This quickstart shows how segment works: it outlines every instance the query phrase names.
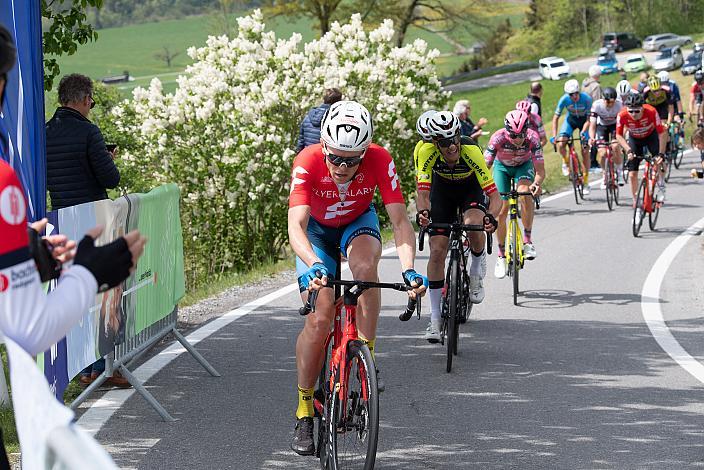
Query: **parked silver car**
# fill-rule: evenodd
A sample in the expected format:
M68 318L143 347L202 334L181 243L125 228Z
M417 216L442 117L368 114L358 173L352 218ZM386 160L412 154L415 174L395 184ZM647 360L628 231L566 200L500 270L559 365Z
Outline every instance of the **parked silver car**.
M679 47L673 47L671 48L667 48L661 49L652 65L656 72L664 70L671 71L680 68L683 64L683 56Z
M657 51L665 48L692 44L692 39L688 36L681 36L670 33L665 33L663 34L659 34L646 37L643 41L642 46L645 51Z

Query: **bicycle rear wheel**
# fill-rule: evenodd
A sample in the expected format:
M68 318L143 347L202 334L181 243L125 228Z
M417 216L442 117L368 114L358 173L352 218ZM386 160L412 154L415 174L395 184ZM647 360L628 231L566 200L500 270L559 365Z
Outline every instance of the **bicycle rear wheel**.
M614 176L613 167L613 161L609 157L607 162L607 167L604 176L606 188L606 196L607 206L609 211L613 210L615 200L614 199L614 193L613 186L616 184L613 180Z
M658 190L657 183L653 181L650 190L650 203L652 210L648 214L649 229L654 232L659 214L660 208L660 204L655 199L655 194Z
M634 216L632 222L632 232L634 237L638 237L639 232L642 225L645 214L645 196L647 191L646 186L646 181L647 180L643 179L640 184L636 199L636 205L634 209Z
M368 347L360 341L355 340L349 343L347 352L346 365L347 376L341 379L340 391L345 391L344 396L340 397L342 392L332 393L330 407L333 416L328 426L328 433L332 436L331 443L332 455L328 460L331 465L330 470L362 469L369 470L374 468L378 441L379 419L378 388L375 365Z
M457 345L459 333L459 321L458 321L460 305L459 298L459 285L460 273L459 262L456 257L451 256L450 263L448 286L447 294L448 298L447 327L447 348L446 371L447 373L451 372L453 359L453 356L457 354Z
M683 159L684 152L683 145L683 141L679 136L676 140L676 144L674 148L675 152L674 164L676 169L679 169Z
M674 153L669 153L664 159L663 165L665 165L665 173L664 178L665 182L669 182L670 177L673 164L673 160L675 159Z
M576 204L580 204L580 196L581 190L580 185L579 166L575 156L571 152L569 156L570 161L571 177L574 194Z

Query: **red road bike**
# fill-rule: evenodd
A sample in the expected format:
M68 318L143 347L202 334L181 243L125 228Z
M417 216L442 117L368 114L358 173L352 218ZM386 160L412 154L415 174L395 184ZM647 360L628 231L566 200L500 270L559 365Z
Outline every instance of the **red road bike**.
M326 470L355 469L372 470L375 464L379 427L378 386L376 368L369 348L359 337L356 322L356 310L359 297L366 289L383 288L405 291L412 289L403 283L387 283L335 280L329 278L327 286L336 288L334 326L325 343L326 359L320 374L319 387L314 394L314 406L318 423L316 454L320 459L321 468ZM420 301L409 299L406 311L398 317L406 322L416 312L420 318ZM298 310L302 316L315 311L318 291L313 291L305 305ZM344 287L343 297L339 298L339 287Z
M648 215L649 224L650 230L655 230L660 208L663 204L659 200L660 188L658 180L663 178L661 164L655 162L655 158L647 155L644 159L644 168L636 199L632 224L633 237L638 237L639 232L646 214Z

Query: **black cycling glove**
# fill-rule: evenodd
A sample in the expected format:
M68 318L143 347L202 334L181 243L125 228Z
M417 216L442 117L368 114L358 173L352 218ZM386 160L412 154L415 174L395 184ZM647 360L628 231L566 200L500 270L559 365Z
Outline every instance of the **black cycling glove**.
M129 271L132 265L132 255L125 239L121 237L114 241L104 246L96 247L94 239L86 235L78 245L77 251L74 260L74 264L84 266L96 279L98 286L98 292L104 292L122 283L130 275Z

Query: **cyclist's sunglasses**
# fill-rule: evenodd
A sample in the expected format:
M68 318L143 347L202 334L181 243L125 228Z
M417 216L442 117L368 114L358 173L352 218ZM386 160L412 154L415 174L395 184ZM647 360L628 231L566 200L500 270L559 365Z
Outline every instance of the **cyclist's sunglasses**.
M451 146L452 145L459 145L460 141L460 135L456 135L454 136L449 138L437 139L436 142L439 147L443 148L447 148Z
M511 139L518 139L525 138L527 134L526 130L520 133L515 133L511 131L507 131Z
M636 114L640 113L643 109L642 107L630 107L626 109L628 110L627 111L632 114Z
M574 93L569 93L569 96L576 96L580 95L580 92L572 92Z
M365 148L361 155L353 157L345 157L337 155L329 151L326 146L323 146L323 152L327 159L332 165L336 166L340 166L344 165L349 168L359 165L364 157L366 150Z

